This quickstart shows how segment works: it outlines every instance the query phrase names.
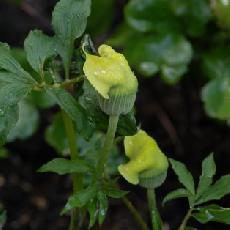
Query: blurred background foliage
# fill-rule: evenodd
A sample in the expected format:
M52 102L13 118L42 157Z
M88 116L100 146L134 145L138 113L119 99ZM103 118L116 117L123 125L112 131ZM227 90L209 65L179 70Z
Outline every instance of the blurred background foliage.
M175 146L176 154L181 157L181 151L189 163L196 164L188 159L195 160L193 154L197 157L196 162L200 161L199 152L192 152L194 148L207 151L218 150L226 153L229 141L227 134L225 141L223 131L229 130L227 126L230 119L230 0L92 0L92 13L89 18L87 30L96 45L107 43L124 53L139 79L140 83L140 95L137 102L141 123L152 131L150 127L154 127L158 136L162 137L162 126L158 129L159 120L166 130L170 140L170 144ZM19 106L20 119L8 137L8 143L14 143L19 141L19 145L28 138L34 135L35 143L30 149L39 152L42 148L43 143L38 136L45 135L46 142L60 154L68 155L67 146L67 141L63 134L64 130L63 123L52 99L42 92L32 92ZM13 48L13 55L28 72L36 75L28 63L24 52L22 48L24 40L30 30L37 28L50 35L53 33L50 26L51 12L57 0L2 0L0 4L0 24L1 32L0 37L2 42L8 42ZM82 153L92 157L92 163L98 157L92 154L92 147L81 138L79 144ZM133 125L135 121L128 123L133 118L133 112L128 120L124 117L120 124L120 132L125 132L124 128L127 124L129 133L135 132ZM109 167L114 173L116 164L122 161L115 147L113 153L113 161ZM99 148L100 142L99 134L95 134L91 141L93 148ZM106 126L107 118L93 108L91 112L103 120ZM5 158L12 154L5 148L0 150L0 158ZM158 138L161 144L172 149L167 138L163 139ZM200 112L200 102L202 102L202 108L212 120L211 121ZM182 89L182 99L178 96L177 85ZM203 143L205 138L211 138L207 142L214 140L212 144ZM5 221L5 212L0 212L0 217ZM191 134L187 132L189 126L194 126L191 130ZM192 165L194 171L198 174L196 166ZM196 98L197 83L199 98ZM208 152L201 151L201 155ZM217 145L216 149L210 148ZM169 181L168 188L172 185ZM189 102L194 99L195 103ZM190 139L195 136L194 141ZM184 151L180 149L185 146ZM192 105L194 107L186 109Z

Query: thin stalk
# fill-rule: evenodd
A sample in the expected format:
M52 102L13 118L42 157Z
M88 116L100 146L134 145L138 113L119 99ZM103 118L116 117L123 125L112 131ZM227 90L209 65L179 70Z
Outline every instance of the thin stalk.
M70 151L71 160L75 160L78 159L78 155L79 155L77 146L76 141L76 133L74 129L73 123L71 119L68 115L68 114L63 111L62 110L62 115L65 127L66 134L68 139ZM72 174L73 188L73 193L75 193L82 188L82 178L79 174L75 173ZM71 217L70 230L75 230L79 228L78 225L78 219L79 213L77 209L73 209L71 215Z
M95 180L104 173L104 169L108 159L108 157L112 147L117 127L118 119L119 121L119 116L115 115L111 115L109 118L109 124L107 132L105 137L105 141L102 149L100 155L96 168Z
M193 209L194 208L190 208L187 213L182 222L179 228L179 230L185 230L185 229L187 225L187 223L189 219L191 216Z
M160 215L157 208L156 198L155 191L153 188L148 188L147 191L147 196L149 209L151 217L152 229L155 230L162 230L162 223Z
M122 200L125 205L133 216L137 223L138 223L142 230L148 230L147 224L145 222L142 217L137 210L129 200L125 197L123 197Z

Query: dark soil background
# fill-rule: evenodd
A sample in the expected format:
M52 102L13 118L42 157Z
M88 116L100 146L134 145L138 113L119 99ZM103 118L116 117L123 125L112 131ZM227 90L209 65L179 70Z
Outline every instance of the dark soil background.
M230 142L230 130L227 125L211 119L206 116L200 98L200 90L205 81L198 75L199 71L197 68L196 73L189 73L177 86L167 86L157 77L150 79L140 79L140 85L137 103L137 110L138 120L143 128L151 135L156 138L160 146L168 156L185 162L197 180L199 177L202 159L213 151L217 165L217 174L216 178L229 172L230 160L229 156ZM40 128L36 134L26 141L18 141L7 146L12 153L9 158L0 160L0 200L7 210L8 216L7 224L4 229L9 230L17 229L24 230L66 230L69 222L69 217L60 217L59 213L71 191L71 183L69 177L62 177L51 174L39 174L35 171L43 164L56 156L54 150L47 145L43 139L43 135L50 111L44 110L40 112L42 118ZM0 41L8 43L12 46L22 46L25 38L31 29L38 28L47 33L51 33L50 24L51 12L56 0L30 0L20 7L1 1L0 6ZM180 186L174 174L170 169L168 179L162 187L157 190L159 205L165 224L165 229L176 229L186 211L187 203L183 199L170 202L162 207L159 201L170 191ZM116 200L112 200L106 221L101 229L116 230L139 229L132 217L122 203ZM149 221L144 189L128 185L122 179L122 187L131 191L130 198L142 212L144 218ZM230 229L223 225L213 223L203 226L191 221L191 225L195 226L199 229ZM125 1L117 1L117 21L121 20L121 8ZM225 198L219 204L229 206L230 202L229 198Z

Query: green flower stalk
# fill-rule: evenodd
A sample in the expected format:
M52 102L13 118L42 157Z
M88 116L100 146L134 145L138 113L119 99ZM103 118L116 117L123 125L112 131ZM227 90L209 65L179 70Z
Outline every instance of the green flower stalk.
M156 180L161 179L159 180L164 180L167 171L168 165L168 161L166 156L162 152L158 146L155 140L151 137L143 130L139 130L138 133L133 136L125 137L124 143L125 151L126 156L131 160L128 163L120 165L118 169L121 175L129 182L135 185L139 183L141 184L147 180L150 184L152 180L154 183L154 187L156 187Z
M86 53L86 59L83 70L88 80L98 93L99 97L98 96L100 107L105 113L109 115L117 115L129 113L133 106L136 98L136 94L138 86L137 80L134 74L131 70L126 59L122 54L118 53L109 46L107 45L101 45L98 50L99 56L94 55Z

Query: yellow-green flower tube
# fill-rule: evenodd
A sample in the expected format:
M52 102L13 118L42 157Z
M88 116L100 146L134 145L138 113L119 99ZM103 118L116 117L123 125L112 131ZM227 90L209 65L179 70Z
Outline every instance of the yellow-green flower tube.
M109 46L107 45L101 45L98 50L99 56L88 54L86 52L86 60L83 69L87 79L100 95L100 99L99 102L104 112L110 115L118 114L127 113L132 109L135 99L138 86L137 80L134 74L131 70L126 59L122 54L118 53Z
M121 175L129 182L136 185L140 182L140 180L152 178L159 176L166 172L168 167L168 161L166 156L162 153L155 140L151 137L145 132L145 131L141 130L133 136L129 136L125 137L124 144L126 156L131 160L128 163L120 165L118 169Z

